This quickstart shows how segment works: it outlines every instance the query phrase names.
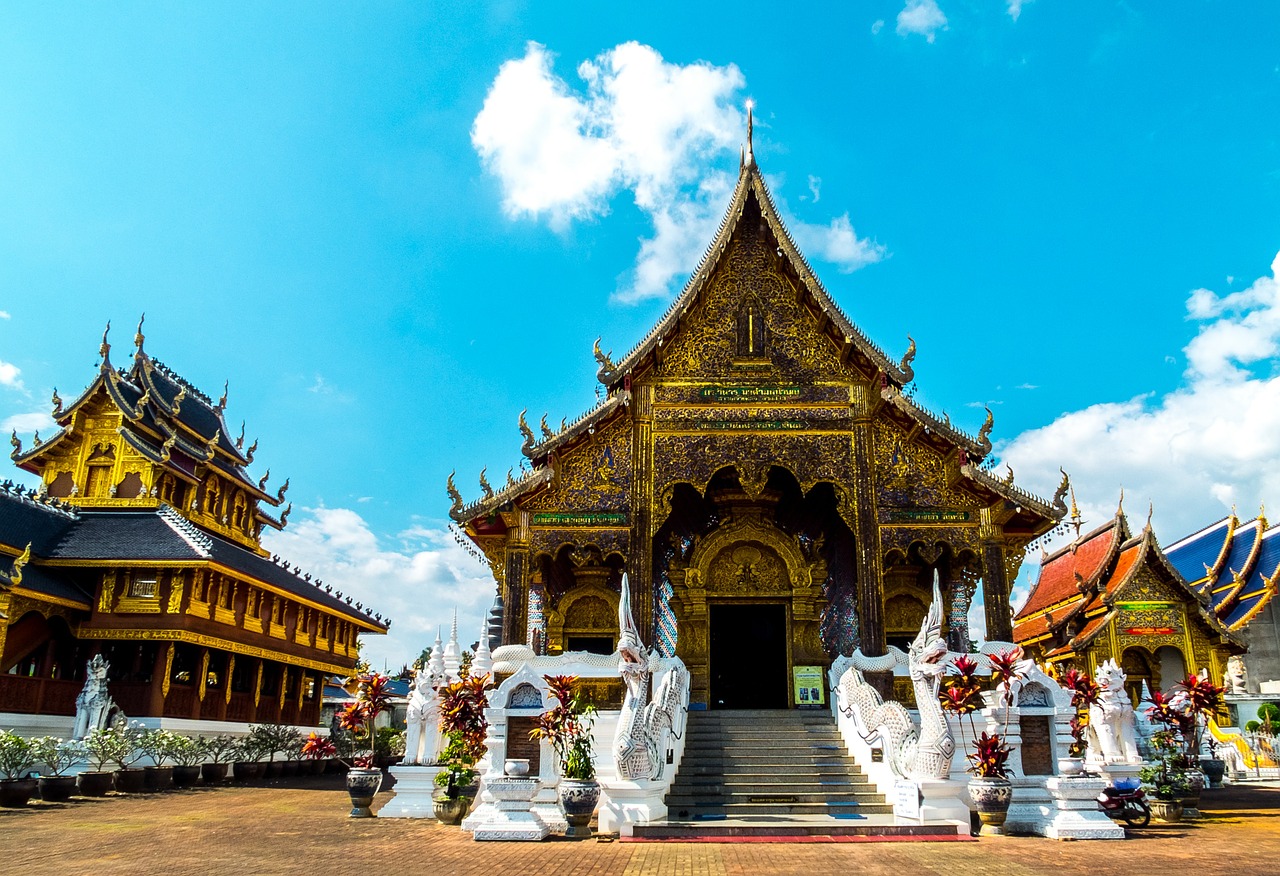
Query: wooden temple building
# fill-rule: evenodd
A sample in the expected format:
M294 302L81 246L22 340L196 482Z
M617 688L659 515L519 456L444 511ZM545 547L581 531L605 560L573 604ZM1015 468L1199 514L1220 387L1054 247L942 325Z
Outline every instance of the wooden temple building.
M232 436L224 417L226 394L216 403L144 351L141 323L129 367L113 366L105 333L98 372L90 386L70 405L53 397L58 433L25 449L13 434L13 461L41 479L37 488L0 484L0 712L73 716L87 659L100 652L110 661L109 693L128 716L315 725L319 721L324 676L350 674L356 662L358 634L385 632L389 623L261 547L263 528L283 529L291 508L272 512L284 503L288 482L274 490L247 472L258 445Z
M1013 639L1038 660L1052 664L1073 665L1091 672L1105 660L1114 659L1124 669L1131 698L1139 704L1145 683L1155 691L1167 690L1190 674L1206 670L1215 682L1222 680L1228 657L1245 651L1244 639L1216 613L1208 590L1191 586L1168 554L1160 547L1149 522L1134 536L1122 507L1110 522L1081 536L1078 513L1074 514L1077 536L1070 544L1042 558L1038 578L1014 622Z
M1054 527L1065 513L1066 482L1048 501L987 470L992 417L974 435L913 401L915 343L897 360L869 339L833 301L785 230L750 148L750 134L727 215L701 263L662 319L629 353L616 360L595 344L603 398L583 416L553 429L544 415L538 433L519 415L528 472L494 488L481 472L481 497L467 503L450 477L451 515L488 560L500 588L502 644L529 644L544 652L614 650L622 574L628 573L632 607L647 645L681 657L690 670L693 708L787 707L793 667L828 665L834 655L859 647L873 655L913 639L925 614L935 570L941 577L952 647L969 649L968 611L977 587L983 588L988 639L1012 636L1009 590L1029 543Z

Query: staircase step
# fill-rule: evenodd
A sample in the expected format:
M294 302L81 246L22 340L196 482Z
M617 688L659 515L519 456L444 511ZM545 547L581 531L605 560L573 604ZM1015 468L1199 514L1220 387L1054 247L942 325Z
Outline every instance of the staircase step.
M826 815L836 817L844 815L892 814L892 804L883 802L867 803L850 802L846 803L767 803L735 802L715 805L692 804L677 806L668 804L668 818L676 820L698 820L718 817L737 818L764 815Z
M774 818L726 818L714 817L699 821L670 819L666 821L635 825L631 836L622 837L623 842L851 842L884 840L947 841L977 842L976 838L970 837L968 825L950 824L897 824L892 816L871 814L864 818L843 820L837 818L796 816L785 820Z

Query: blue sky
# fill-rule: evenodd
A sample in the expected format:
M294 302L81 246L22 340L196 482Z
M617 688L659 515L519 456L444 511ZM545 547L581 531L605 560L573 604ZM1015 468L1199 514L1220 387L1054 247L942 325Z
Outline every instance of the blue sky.
M104 322L122 355L144 310L150 352L214 395L230 379L229 417L260 438L259 468L291 477L295 514L276 547L401 622L370 652L393 663L414 655L456 606L470 640L492 589L447 534L443 480L454 467L468 497L483 465L496 483L520 460L517 412L571 418L594 402L593 338L621 354L658 318L709 240L737 164L747 98L756 101L756 153L789 224L829 289L860 326L897 356L915 336L920 397L974 430L992 405L999 450L1025 485L1048 493L1065 465L1094 523L1109 516L1122 483L1138 518L1152 499L1165 543L1239 503L1243 512L1280 497L1280 384L1276 377L1280 300L1273 264L1280 242L1280 6L1270 3L1099 3L892 0L835 4L645 4L631 9L590 4L270 4L95 4L0 8L0 424L30 439L54 386L68 399L91 379Z

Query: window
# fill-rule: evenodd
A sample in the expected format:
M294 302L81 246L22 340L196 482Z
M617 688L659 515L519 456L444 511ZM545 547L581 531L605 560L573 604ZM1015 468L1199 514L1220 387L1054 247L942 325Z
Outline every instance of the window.
M155 598L157 590L157 579L153 577L135 577L131 582L128 596L138 598Z

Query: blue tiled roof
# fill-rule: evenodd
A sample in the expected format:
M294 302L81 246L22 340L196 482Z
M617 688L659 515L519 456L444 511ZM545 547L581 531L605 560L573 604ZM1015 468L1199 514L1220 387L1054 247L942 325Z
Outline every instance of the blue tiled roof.
M1166 557L1179 573L1189 582L1197 582L1205 577L1205 566L1212 567L1220 555L1228 534L1231 518L1228 517L1172 545L1165 550Z

